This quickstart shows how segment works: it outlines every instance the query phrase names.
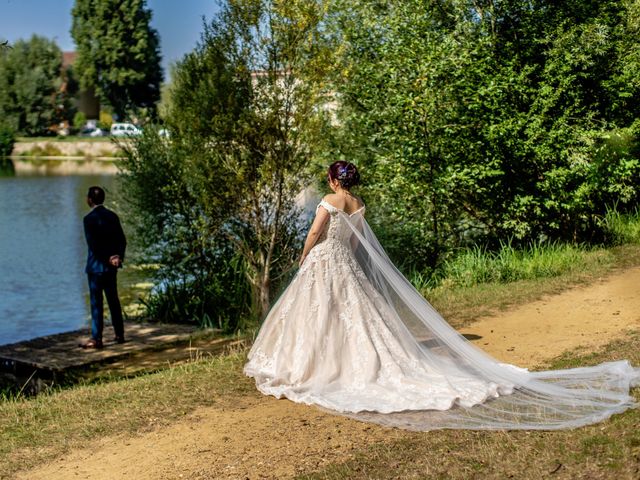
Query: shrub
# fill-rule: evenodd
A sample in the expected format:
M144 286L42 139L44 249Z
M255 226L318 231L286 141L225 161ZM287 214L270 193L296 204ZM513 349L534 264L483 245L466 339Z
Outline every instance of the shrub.
M4 157L10 155L13 149L15 141L15 133L9 126L5 125L0 125L0 157Z
M113 118L112 115L106 112L100 110L98 125L99 128L104 130L109 131L111 126L113 122Z
M80 130L86 125L87 121L86 115L82 112L78 111L74 116L73 121L73 125L75 129Z

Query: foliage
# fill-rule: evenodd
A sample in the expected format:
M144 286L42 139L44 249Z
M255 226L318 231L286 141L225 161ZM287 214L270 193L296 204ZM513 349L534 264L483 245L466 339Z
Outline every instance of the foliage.
M556 243L545 244L541 243L536 243L523 248L515 248L511 243L504 243L496 251L491 251L478 247L466 249L443 263L441 276L442 282L449 286L460 286L467 287L485 283L507 283L520 280L551 277L557 276L580 268L588 254L588 249L578 246Z
M153 112L158 101L162 76L159 38L156 30L150 27L151 11L146 7L146 0L76 0L72 11L73 21L71 33L77 47L78 57L75 66L82 88L94 88L101 101L111 106L120 120L128 114L135 113L140 109Z
M98 123L98 127L104 130L109 131L113 121L111 114L103 110L101 110L99 116Z
M531 246L590 243L613 241L604 217L613 205L621 216L634 211L640 198L640 35L640 3L630 0L590 2L428 0L378 1L361 0L303 1L246 0L224 2L219 18L205 28L200 45L173 68L172 82L163 93L161 110L172 140L143 141L133 153L149 165L149 173L130 180L161 190L138 207L148 218L140 222L159 238L166 264L205 276L216 261L215 248L229 249L229 258L242 259L256 317L265 312L279 281L288 275L304 226L297 223L293 197L316 171L314 164L342 158L355 161L362 170L368 218L396 263L434 279L463 260L460 250L468 247L493 258L491 264L511 258L503 240L517 253ZM559 256L575 261L568 246ZM531 270L543 274L546 267L538 265ZM172 290L176 299L188 290ZM203 248L201 237L213 243ZM337 109L326 113L328 102Z
M18 134L31 136L51 134L50 128L64 119L65 104L70 100L61 89L62 83L61 71L62 61L62 53L54 42L34 34L29 41L17 40L11 49L0 51L0 119Z
M634 212L623 214L612 208L607 210L606 215L602 218L602 223L606 238L609 243L615 245L636 244L640 244L640 209L636 208Z
M310 78L323 68L321 44L317 41L321 9L314 0L287 2L263 0L225 2L217 19L207 25L197 48L176 65L166 107L165 123L170 132L170 141L148 135L134 143L134 148L129 150L124 173L132 201L143 218L140 223L151 245L160 243L158 253L167 273L175 269L188 272L186 289L198 284L198 297L204 299L208 288L217 288L212 276L227 271L235 272L220 284L235 306L234 295L251 289L251 317L255 319L265 314L279 283L294 264L301 239L299 232L302 228L295 197L310 180L309 173L314 151L325 121L320 105L324 100L323 92ZM184 289L171 293L183 298ZM220 313L208 311L208 317L215 318Z
M608 206L617 201L620 209L633 208L639 200L640 166L636 144L640 101L638 47L638 2L612 1L594 3L588 8L581 2L487 2L410 0L399 2L337 1L331 18L340 57L334 84L343 102L339 115L345 127L337 133L335 143L338 154L358 160L368 180L365 191L372 220L396 261L406 257L435 269L453 248L482 242L495 247L503 237L524 244L548 238L576 241L601 239L598 220Z
M79 111L74 116L73 121L73 125L76 130L80 130L81 129L86 125L87 121L86 115L84 113Z
M14 130L4 123L0 123L0 158L5 157L10 155L13 150L13 148L15 141L15 134Z

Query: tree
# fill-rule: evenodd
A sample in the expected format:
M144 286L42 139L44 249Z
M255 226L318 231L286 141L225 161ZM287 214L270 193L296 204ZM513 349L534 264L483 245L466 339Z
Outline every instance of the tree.
M477 29L461 7L454 2L410 0L399 2L339 2L334 18L334 24L343 45L342 64L334 84L343 100L340 115L348 137L345 155L356 159L365 171L365 194L369 205L369 218L397 262L435 268L452 246L472 242L487 230L486 218L475 207L476 199L484 194L500 173L496 162L483 156L478 130L494 99L491 90L485 85L495 64L490 56L491 43L489 37L476 34Z
M332 18L342 57L335 86L344 102L340 115L346 128L336 143L343 154L358 158L370 180L364 192L377 205L369 210L371 219L398 257L417 259L433 269L451 249L474 242L493 244L506 237L524 243L547 238L578 241L598 239L598 218L615 202L619 208L634 208L640 198L640 158L634 157L636 122L639 115L638 64L638 2L613 0L605 2L410 0L402 1L339 1Z
M159 198L136 203L154 228L162 234L165 257L172 265L189 265L193 281L211 274L213 269L236 262L245 277L225 286L227 290L242 290L241 283L251 289L252 317L259 318L266 314L278 284L294 264L304 227L301 223L295 197L310 181L315 149L326 119L322 106L326 96L317 79L322 76L327 55L319 39L324 10L322 3L314 0L275 1L269 0L226 1L215 20L205 28L200 44L176 66L168 95L166 123L172 135L159 154L143 146L141 139L130 153L125 175L132 185L145 185L145 177L136 173L159 159L179 159L180 165L171 164L171 179L158 191L158 195L180 192L170 198ZM180 228L167 226L180 221ZM175 256L168 260L169 250Z
M76 0L72 12L73 20L71 33L77 47L78 55L75 69L83 88L94 88L100 100L111 106L118 117L122 118L127 114L144 108L153 113L160 94L160 85L162 81L161 58L159 51L159 38L156 30L150 27L151 11L147 9L145 0Z
M9 49L0 52L0 119L14 131L23 135L45 135L51 133L50 127L61 121L64 109L60 107L60 88L62 84L62 53L54 41L34 35L29 41L19 40Z

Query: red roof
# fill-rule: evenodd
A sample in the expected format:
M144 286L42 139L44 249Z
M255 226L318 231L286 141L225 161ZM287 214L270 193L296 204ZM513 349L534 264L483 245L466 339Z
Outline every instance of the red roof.
M62 65L63 68L66 68L72 65L75 61L77 57L77 52L73 51L69 52L63 52Z

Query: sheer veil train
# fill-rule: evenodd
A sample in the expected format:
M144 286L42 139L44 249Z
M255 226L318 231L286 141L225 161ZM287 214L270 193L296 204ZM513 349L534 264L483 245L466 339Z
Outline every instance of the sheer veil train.
M451 327L390 261L364 217L364 208L350 215L323 201L319 204L331 214L325 237L312 249L308 259L267 317L250 353L245 373L255 378L258 388L264 393L326 408L361 420L416 430L443 429L566 429L597 422L637 405L629 390L640 383L640 370L623 360L588 367L534 372L499 362L476 347Z

